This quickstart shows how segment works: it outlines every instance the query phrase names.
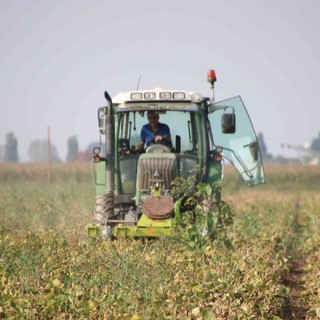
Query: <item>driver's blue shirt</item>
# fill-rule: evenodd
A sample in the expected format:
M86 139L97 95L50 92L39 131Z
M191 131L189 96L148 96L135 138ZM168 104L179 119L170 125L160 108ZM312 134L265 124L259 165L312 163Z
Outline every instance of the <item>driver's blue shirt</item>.
M148 146L154 142L155 137L159 135L163 136L167 136L170 135L170 130L168 126L168 125L162 123L158 123L158 128L156 132L153 132L151 128L150 124L146 124L142 127L140 135L140 139Z

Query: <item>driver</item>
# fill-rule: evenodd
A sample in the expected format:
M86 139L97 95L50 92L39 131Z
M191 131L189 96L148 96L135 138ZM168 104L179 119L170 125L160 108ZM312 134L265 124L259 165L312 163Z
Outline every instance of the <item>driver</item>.
M148 148L148 146L154 143L158 143L166 145L171 147L172 143L171 142L170 130L168 125L159 122L159 114L154 111L148 111L147 114L148 120L148 124L143 125L140 135L140 141L135 148L135 152L142 152L145 144Z

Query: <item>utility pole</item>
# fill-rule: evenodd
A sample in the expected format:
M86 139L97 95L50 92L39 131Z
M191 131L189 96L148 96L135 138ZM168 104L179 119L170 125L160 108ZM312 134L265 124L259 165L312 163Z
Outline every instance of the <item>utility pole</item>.
M48 126L47 130L47 134L48 150L48 173L47 171L48 177L48 182L50 185L51 179L51 148L50 131L50 126Z

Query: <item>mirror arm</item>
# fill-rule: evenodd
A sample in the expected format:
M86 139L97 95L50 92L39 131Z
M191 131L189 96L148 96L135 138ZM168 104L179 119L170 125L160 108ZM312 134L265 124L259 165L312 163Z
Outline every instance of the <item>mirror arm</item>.
M211 112L214 112L219 110L223 110L225 111L229 108L231 108L234 115L235 111L234 107L230 106L219 106L212 104L208 106L211 108Z

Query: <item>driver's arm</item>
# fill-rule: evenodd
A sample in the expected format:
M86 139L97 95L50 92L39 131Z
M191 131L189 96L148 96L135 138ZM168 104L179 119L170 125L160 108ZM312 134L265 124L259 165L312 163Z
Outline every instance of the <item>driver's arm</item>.
M134 150L136 152L142 152L144 147L145 142L144 141L140 141L136 146Z
M157 135L155 138L155 142L166 141L171 143L171 139L170 134L165 134L167 135Z

